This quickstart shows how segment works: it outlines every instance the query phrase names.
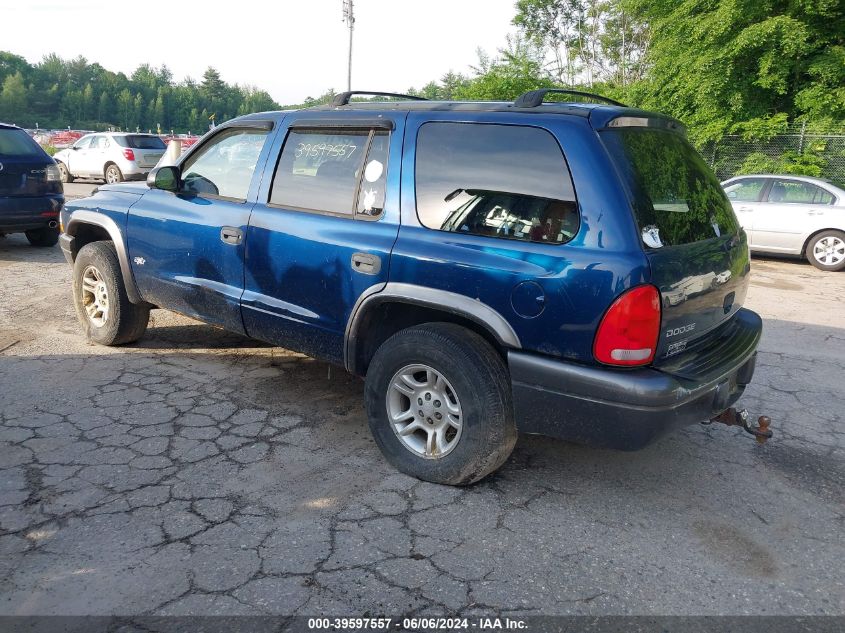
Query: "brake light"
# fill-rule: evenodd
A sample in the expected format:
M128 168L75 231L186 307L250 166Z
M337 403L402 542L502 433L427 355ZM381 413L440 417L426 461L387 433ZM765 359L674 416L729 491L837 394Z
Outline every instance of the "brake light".
M135 159L134 151L132 149L126 148L127 149L123 149L123 154L126 159L130 161L134 161Z
M630 289L617 298L606 312L598 328L593 345L593 354L597 361L610 365L627 366L647 365L654 359L659 335L661 318L660 296L657 288L650 285L642 285Z

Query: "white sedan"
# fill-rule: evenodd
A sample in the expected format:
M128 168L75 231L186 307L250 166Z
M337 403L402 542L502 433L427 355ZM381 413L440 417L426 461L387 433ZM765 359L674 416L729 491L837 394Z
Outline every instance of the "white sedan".
M810 177L786 175L742 175L721 183L742 226L748 235L751 251L806 257L817 268L827 271L845 270L845 190L825 180Z

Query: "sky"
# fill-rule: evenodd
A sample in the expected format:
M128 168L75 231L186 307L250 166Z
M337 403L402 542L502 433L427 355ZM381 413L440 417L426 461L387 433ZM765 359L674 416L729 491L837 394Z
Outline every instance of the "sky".
M263 88L280 104L301 103L308 96L315 97L329 89L345 90L347 78L348 29L342 20L342 0L243 0L228 2L185 0L144 0L140 2L85 0L0 0L0 49L23 56L33 64L52 51L67 59L80 55L113 71L129 74L142 62L157 66L167 64L178 81L189 75L197 80L208 66L215 67L226 82ZM352 88L401 92L412 86L417 88L449 71L466 72L476 63L478 46L491 53L504 46L507 34L513 31L514 0L354 0L355 22L353 45Z

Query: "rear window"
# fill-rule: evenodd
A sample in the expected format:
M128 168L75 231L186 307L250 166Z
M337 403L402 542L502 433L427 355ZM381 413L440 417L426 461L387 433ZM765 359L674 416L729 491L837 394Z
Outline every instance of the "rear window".
M613 160L632 194L634 214L646 245L653 248L692 243L738 232L738 224L730 204L718 180L700 156L682 136L672 131L631 127L605 130L601 134Z
M162 139L156 136L136 135L128 135L124 137L116 136L115 139L121 146L136 149L158 149L162 150L166 149L166 146Z
M44 152L36 142L25 132L19 129L10 129L0 129L0 156L44 156Z

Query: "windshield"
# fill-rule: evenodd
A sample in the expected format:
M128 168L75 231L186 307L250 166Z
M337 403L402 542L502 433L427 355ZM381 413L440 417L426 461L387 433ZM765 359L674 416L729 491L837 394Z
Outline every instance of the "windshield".
M0 156L35 156L40 157L44 155L43 151L37 143L22 130L18 129L0 129Z
M645 244L652 248L692 243L720 236L736 234L739 229L733 210L718 180L694 148L680 135L672 131L649 128L630 127L605 130L601 134L604 142L632 194L634 214Z

